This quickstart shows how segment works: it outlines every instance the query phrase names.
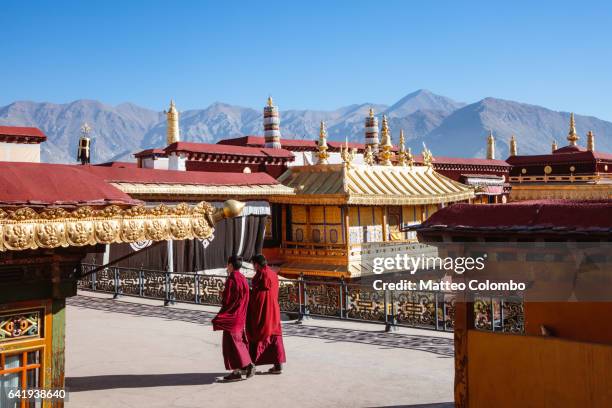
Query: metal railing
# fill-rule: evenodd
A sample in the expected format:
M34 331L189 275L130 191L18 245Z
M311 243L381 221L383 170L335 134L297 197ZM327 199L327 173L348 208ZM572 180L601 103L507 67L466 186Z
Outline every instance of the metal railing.
M444 331L452 331L454 327L455 299L454 294L432 291L401 291L376 290L370 285L350 283L343 280L333 281L312 280L301 277L297 279L280 279L279 284L279 303L282 312L296 315L299 321L312 316L369 322L384 324L387 331L399 326ZM165 305L176 302L220 306L226 276L117 267L109 267L87 275L99 265L81 264L83 277L78 283L78 288L82 290L109 293L114 297L129 296L163 300ZM522 305L502 300L496 301L483 299L475 303L475 328L503 332L522 332ZM499 318L501 312L501 325Z

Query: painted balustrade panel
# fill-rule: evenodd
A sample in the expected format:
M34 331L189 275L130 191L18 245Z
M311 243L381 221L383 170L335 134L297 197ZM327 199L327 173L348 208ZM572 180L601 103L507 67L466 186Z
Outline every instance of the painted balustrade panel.
M333 281L312 281L304 279L283 279L279 279L279 302L282 313L297 314L300 318L309 315L374 322L394 325L446 331L453 331L456 297L453 293L429 291L391 291L375 290L371 285ZM182 302L217 306L221 305L226 276L109 267L84 276L78 283L78 289L111 293L117 296L134 296L164 300L166 304L170 302ZM524 334L524 311L523 300L519 298L503 299L478 296L473 300L474 326L479 330ZM94 269L95 265L83 265L82 273L86 274Z

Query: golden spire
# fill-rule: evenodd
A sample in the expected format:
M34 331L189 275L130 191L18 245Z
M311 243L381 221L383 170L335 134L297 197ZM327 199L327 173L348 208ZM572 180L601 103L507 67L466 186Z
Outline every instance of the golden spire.
M267 105L268 107L272 107L273 105L273 100L271 96L269 96L267 100Z
M408 165L412 167L414 164L413 156L411 152L411 148L409 146L406 153L406 160Z
M374 163L374 158L372 150L371 145L367 145L365 150L364 157L364 162L368 165L373 165Z
M383 165L388 166L392 165L391 159L392 155L392 150L393 146L391 141L391 137L386 115L383 115L381 132L382 138L381 144L379 152L379 164Z
M591 131L589 131L587 135L587 150L589 151L593 151L595 150L595 146L594 133Z
M404 132L402 128L400 131L399 140L398 161L398 165L401 166L406 166L406 158L405 141Z
M317 155L318 159L317 164L327 164L329 156L328 150L327 139L327 132L325 122L321 120L320 125L320 132L318 144L318 151Z
M169 109L166 113L167 117L167 145L169 145L180 141L179 119L179 115L174 102L172 98L171 100Z
M486 158L491 160L496 158L495 157L495 140L493 136L492 130L490 130L489 133L487 140L487 154Z
M570 113L570 121L569 130L567 138L568 141L570 146L576 146L579 139L579 137L577 133L575 128L575 124L574 113Z
M557 150L558 148L558 146L556 140L553 140L552 145L552 151L554 154L555 150Z
M510 156L515 156L518 154L517 143L515 136L513 134L510 140Z
M369 110L369 116L370 118L374 118L374 112L373 108L370 107Z

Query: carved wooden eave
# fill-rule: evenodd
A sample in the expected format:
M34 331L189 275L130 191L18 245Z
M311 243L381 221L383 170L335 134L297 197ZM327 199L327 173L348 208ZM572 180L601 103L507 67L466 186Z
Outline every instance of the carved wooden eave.
M29 207L25 207L9 210L0 209L0 251L14 251L43 248L50 248L117 243L128 243L149 240L153 241L190 239L197 238L204 239L210 237L214 230L214 223L220 219L239 215L245 204L229 199L223 208L217 209L204 201L194 206L183 203L173 206L161 205L154 207L136 206L125 208L113 205L101 208L86 206L80 207L72 211L57 207L44 209L38 212Z

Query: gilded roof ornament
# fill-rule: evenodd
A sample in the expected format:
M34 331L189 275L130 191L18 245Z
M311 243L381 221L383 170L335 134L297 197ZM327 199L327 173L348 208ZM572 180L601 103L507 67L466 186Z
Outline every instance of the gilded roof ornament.
M271 96L269 96L267 100L267 106L269 107L273 107L273 100Z
M557 150L558 148L558 146L556 140L553 140L552 145L552 151L554 154L555 150Z
M88 123L86 122L81 126L80 130L82 138L83 137L89 137L89 135L92 130L92 129Z
M591 131L589 131L587 135L587 150L592 151L596 150L595 149L595 144L594 133Z
M382 140L379 153L379 163L382 165L388 166L392 165L391 159L393 154L392 151L393 146L391 140L391 136L386 115L383 115L382 124L381 130Z
M510 156L515 156L518 154L517 143L515 136L516 135L512 135L510 142Z
M325 122L321 120L320 125L320 131L318 145L318 151L317 155L318 159L317 164L328 164L329 152L328 154L327 136L327 132Z
M350 149L349 150L348 142L348 138L346 138L345 141L345 147L341 146L340 149L340 154L345 166L345 167L350 168L351 164L355 157L358 150L354 148Z
M407 163L411 168L414 164L414 161L410 146L409 148L408 146L406 154L406 159Z
M374 112L373 108L370 107L369 110L369 116L370 118L374 118Z
M406 166L406 159L405 138L403 129L400 130L399 140L398 161L398 165L401 166Z
M368 165L374 165L375 162L373 152L371 146L372 145L367 145L364 155L364 162Z
M422 153L423 159L423 164L430 167L433 165L433 161L435 160L431 152L427 147L425 143L423 141L423 149Z
M493 136L492 130L490 130L489 133L487 140L487 159L491 159L489 160L495 159L495 140Z
M570 113L570 121L569 130L567 138L568 141L570 146L576 146L578 141L580 137L578 135L576 131L575 124L574 113Z

